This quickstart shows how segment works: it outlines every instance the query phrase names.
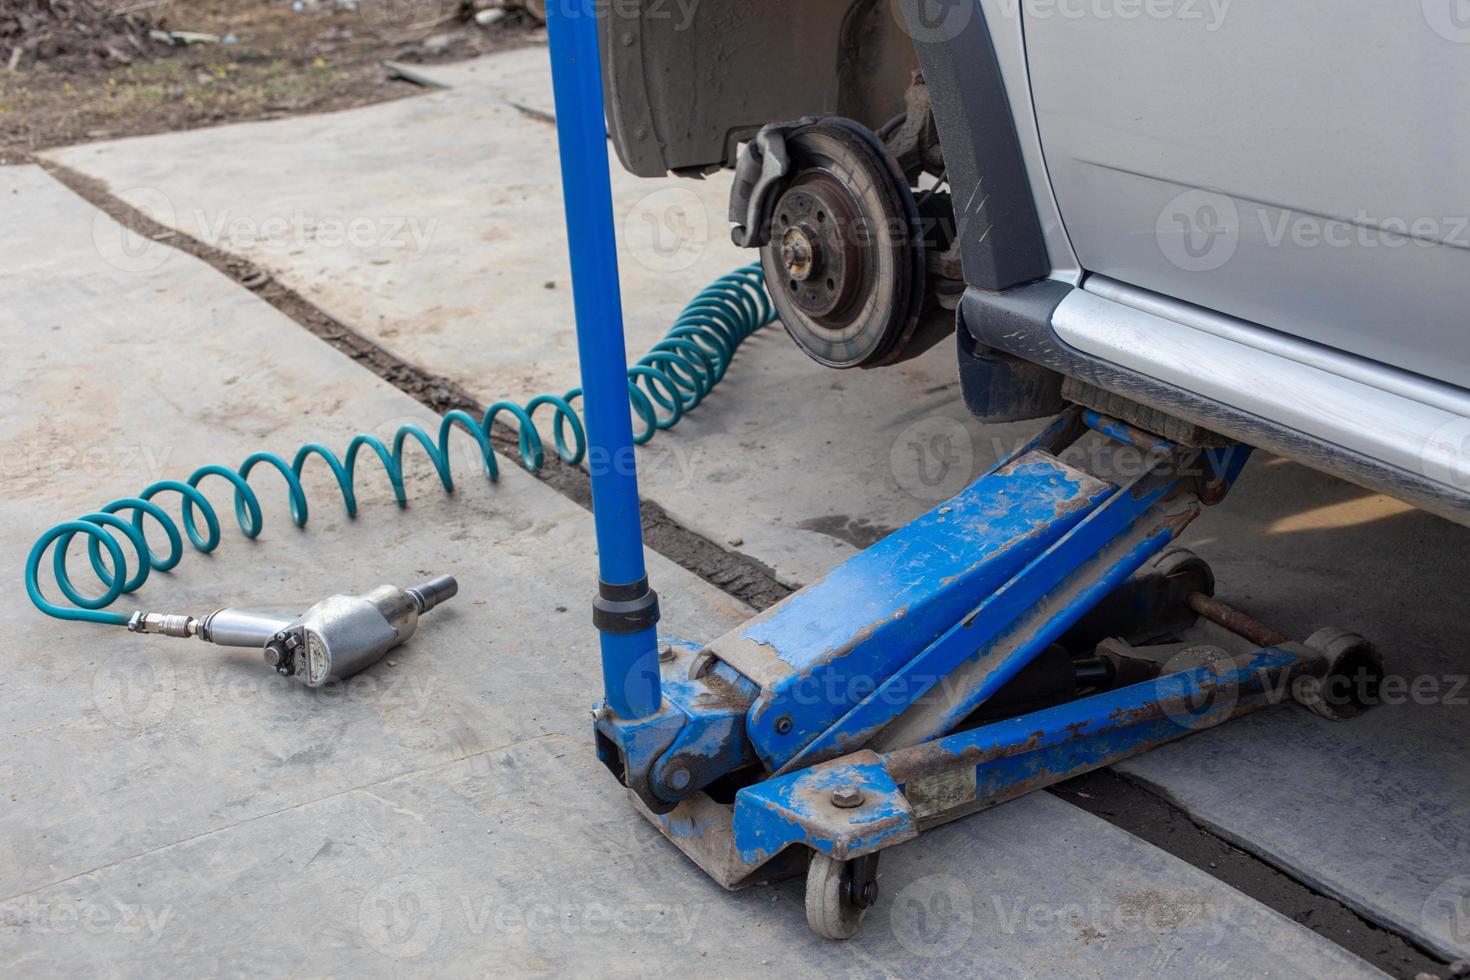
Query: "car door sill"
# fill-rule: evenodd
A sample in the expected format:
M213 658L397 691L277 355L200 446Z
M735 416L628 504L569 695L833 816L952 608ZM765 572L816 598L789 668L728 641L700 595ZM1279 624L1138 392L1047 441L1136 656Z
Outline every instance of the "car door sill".
M1090 277L1079 290L1062 281L1044 280L1000 292L970 288L961 306L962 322L977 342L1038 363L1239 440L1396 497L1457 522L1470 526L1470 393L1195 308L1114 282Z

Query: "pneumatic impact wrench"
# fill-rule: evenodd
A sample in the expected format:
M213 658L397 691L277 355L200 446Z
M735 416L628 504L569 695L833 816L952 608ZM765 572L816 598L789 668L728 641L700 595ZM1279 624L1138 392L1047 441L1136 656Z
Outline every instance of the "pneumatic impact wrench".
M198 619L185 615L135 612L127 625L134 632L198 638L217 645L261 649L266 662L282 675L292 677L313 688L344 679L375 664L392 649L413 636L420 616L457 594L457 581L451 576L440 576L409 590L385 584L361 596L334 595L321 601L296 618L225 608Z

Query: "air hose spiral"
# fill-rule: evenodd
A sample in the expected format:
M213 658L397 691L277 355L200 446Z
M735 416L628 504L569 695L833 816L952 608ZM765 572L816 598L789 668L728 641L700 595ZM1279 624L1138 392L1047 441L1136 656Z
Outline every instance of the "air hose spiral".
M152 571L171 571L183 557L183 534L199 552L210 553L220 544L221 528L217 512L197 487L206 477L220 477L233 485L235 516L243 533L253 540L264 527L259 499L247 480L261 463L279 472L288 486L291 516L297 527L306 525L309 508L300 475L311 457L320 457L335 475L348 517L356 516L355 467L363 448L371 450L385 469L400 508L407 503L403 481L404 452L411 441L424 449L446 492L454 492L449 453L449 434L457 427L473 436L482 454L486 476L493 482L500 475L489 437L495 420L503 415L515 421L520 462L533 473L543 466L546 452L534 418L543 405L550 411L555 452L568 464L579 464L588 450L585 428L573 405L583 393L578 386L561 395L540 394L523 405L504 400L491 404L480 421L459 408L444 414L435 437L416 424L401 425L388 445L371 433L354 436L341 459L320 442L301 446L290 463L272 452L254 452L234 470L218 465L203 465L184 481L164 480L153 483L136 496L114 500L93 513L54 526L39 537L28 555L25 572L26 592L39 610L56 618L127 626L130 616L105 609L118 599L141 588ZM724 375L742 341L775 318L758 263L740 268L709 285L683 310L666 336L628 370L629 403L640 425L634 443L647 443L659 430L671 428L707 396ZM67 547L78 534L86 536L90 566L106 590L100 596L88 597L74 587L67 569ZM74 607L60 606L44 598L38 580L40 564L50 549L55 585ZM145 515L159 523L169 544L162 557L151 550L142 529ZM171 491L182 498L182 528L153 498ZM130 576L120 533L138 557L137 571ZM206 527L201 534L196 511Z

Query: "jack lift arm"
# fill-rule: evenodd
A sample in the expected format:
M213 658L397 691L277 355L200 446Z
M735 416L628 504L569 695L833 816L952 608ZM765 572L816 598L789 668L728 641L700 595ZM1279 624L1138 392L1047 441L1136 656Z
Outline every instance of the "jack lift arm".
M547 8L589 442L601 583L593 619L601 632L605 696L594 717L597 752L647 818L723 887L734 888L807 871L807 920L823 937L848 938L877 897L877 854L939 825L1287 699L1335 719L1350 717L1371 701L1382 666L1368 641L1340 630L1323 630L1299 644L1215 600L1209 567L1185 550L1165 550L1206 505L1221 501L1250 455L1247 446L1201 449L1181 446L1076 406L959 494L724 636L703 645L656 637L657 602L645 575L629 412L593 0L575 0ZM1106 480L1067 461L1085 444L1110 461Z

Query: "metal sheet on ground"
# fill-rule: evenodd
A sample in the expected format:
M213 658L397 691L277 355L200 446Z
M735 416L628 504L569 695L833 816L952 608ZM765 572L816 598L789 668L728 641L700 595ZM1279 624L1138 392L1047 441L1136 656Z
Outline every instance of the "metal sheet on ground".
M1470 664L1464 641L1464 561L1470 553L1470 531L1279 460L1249 468L1225 509L1205 514L1187 541L1216 568L1220 596L1299 639L1329 624L1363 633L1378 644L1389 674L1376 708L1348 723L1331 723L1294 707L1268 712L1129 761L1119 768L1161 789L1203 823L1310 884L1452 959L1470 956L1470 689Z
M731 895L720 891L644 824L592 756L585 713L598 688L595 641L582 613L591 588L589 515L508 466L493 489L466 475L454 500L415 467L408 511L393 508L385 481L362 480L362 512L350 528L315 478L311 524L298 532L265 478L266 532L252 544L230 529L228 494L212 494L227 525L221 548L143 586L139 605L193 611L224 601L286 609L321 594L453 570L463 588L408 645L340 691L312 695L278 680L250 655L40 617L14 588L0 605L6 687L0 821L0 960L7 971L149 976L162 963L210 976L243 962L268 972L497 974L562 968L686 975L692 962L723 969L905 974L942 968L973 977L1049 972L1060 962L1100 976L1131 976L1156 967L1211 974L1369 975L1372 971L1323 940L1182 863L1050 797L1039 796L935 834L890 855L887 880L895 898L854 944L831 946L807 933L797 882ZM4 472L0 559L16 570L39 529L206 461L231 462L262 446L285 452L309 437L337 446L363 427L379 432L428 413L203 264L179 255L162 268L124 268L121 229L33 167L0 169L0 188L15 232L0 242L7 357L0 361L0 445L14 463ZM682 570L655 558L668 625L689 635L713 636L747 612ZM969 900L950 892L958 879L975 889Z

